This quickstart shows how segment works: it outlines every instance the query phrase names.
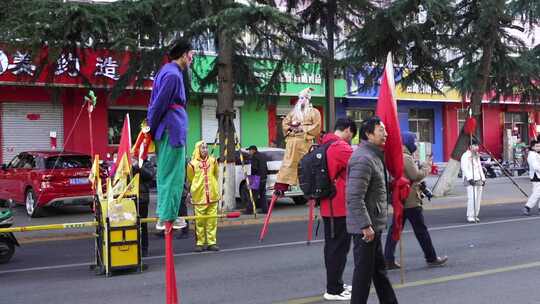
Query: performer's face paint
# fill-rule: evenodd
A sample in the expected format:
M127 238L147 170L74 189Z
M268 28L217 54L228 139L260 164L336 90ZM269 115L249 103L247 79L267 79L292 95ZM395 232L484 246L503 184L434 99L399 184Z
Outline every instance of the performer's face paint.
M208 147L206 143L202 143L204 144L201 144L199 148L200 155L204 160L208 155Z
M474 144L470 146L470 151L471 149L472 154L476 155L477 154L479 149L478 145L474 145Z
M533 150L539 153L540 153L540 143L538 143L533 146Z
M375 126L374 131L373 133L367 133L368 139L368 141L382 148L385 144L386 143L387 135L388 135L385 128L385 125L381 122L380 124Z

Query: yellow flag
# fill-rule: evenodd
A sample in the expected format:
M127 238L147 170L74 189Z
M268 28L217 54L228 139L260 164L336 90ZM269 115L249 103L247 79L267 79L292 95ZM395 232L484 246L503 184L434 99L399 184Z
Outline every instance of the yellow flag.
M139 196L139 174L136 174L130 182L125 189L125 191L116 199L120 200L124 197L129 196Z
M97 181L101 182L100 181L99 162L99 155L96 154L91 169L88 179L92 184L95 187Z
M107 178L107 183L106 187L107 191L107 200L108 204L111 204L114 200L114 196L112 188L112 186L110 178Z
M116 184L119 180L123 179L127 184L127 178L130 174L131 170L128 160L128 153L124 153L119 163L114 176L113 184Z
M96 193L100 201L104 199L104 195L102 189L102 183L100 178L97 179Z

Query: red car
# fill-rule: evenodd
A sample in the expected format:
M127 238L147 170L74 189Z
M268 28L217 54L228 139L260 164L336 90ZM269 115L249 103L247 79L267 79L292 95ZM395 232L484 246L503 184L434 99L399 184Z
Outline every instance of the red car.
M12 200L16 203L25 205L27 214L32 217L39 217L40 209L47 206L58 207L66 205L86 205L91 203L93 199L93 193L88 178L92 164L91 156L83 154L54 151L33 151L19 153L8 165L3 164L0 173L0 200Z

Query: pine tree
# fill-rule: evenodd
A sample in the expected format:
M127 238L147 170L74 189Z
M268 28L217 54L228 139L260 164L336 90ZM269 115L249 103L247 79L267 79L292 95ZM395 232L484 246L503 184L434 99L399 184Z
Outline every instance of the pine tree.
M227 152L227 162L234 164L235 140L233 130L234 111L233 107L234 95L239 94L250 99L275 99L281 91L282 74L285 69L298 68L303 56L293 37L299 31L296 27L297 21L292 15L280 12L277 8L269 5L237 3L231 0L143 0L135 1L125 0L104 4L69 2L58 0L7 0L7 10L0 11L0 42L18 48L38 50L46 45L49 49L48 56L38 64L41 69L49 63L55 63L63 50L87 47L97 49L128 50L135 54L136 60L131 60L127 72L119 78L112 92L114 99L126 86L134 81L141 85L143 77L158 70L171 41L180 36L194 41L195 48L200 46L195 42L210 39L214 40L218 53L209 70L200 75L193 73L203 89L209 86L217 87L219 128L222 157ZM234 170L229 169L228 181L234 186ZM229 192L227 202L234 202L234 188Z
M328 117L329 127L332 128L335 122L335 99L334 84L336 74L342 71L346 68L346 61L343 57L344 53L344 44L348 39L353 30L363 23L364 18L372 12L374 7L369 0L287 0L285 1L275 1L280 3L285 2L288 13L299 14L301 21L302 32L317 37L313 39L302 37L297 37L298 41L307 52L315 59L322 62L322 74L324 75L325 89L325 94L328 105ZM270 5L275 2L271 0L267 1L261 1Z
M482 111L481 102L486 93L496 92L495 98L520 96L522 102L538 102L540 78L539 70L538 47L529 50L520 38L511 35L509 30L521 30L520 25L535 26L540 21L538 1L470 0L455 1L437 0L396 0L387 7L381 8L356 31L349 43L349 48L358 69L369 76L372 81L380 75L381 69L365 68L365 62L372 62L381 67L386 53L392 51L401 69L411 71L401 81L404 87L414 83L423 85L427 84L437 91L436 80L440 79L466 96L470 96L472 115L480 122ZM459 160L471 139L461 130L449 162L434 191L435 195L443 195L451 189L452 182L459 172ZM426 21L419 22L420 5L427 11Z
M218 104L216 116L219 122L219 130L221 149L221 158L227 166L225 200L227 210L233 207L235 189L234 156L235 145L234 118L234 103L235 95L240 95L258 98L274 98L279 95L283 71L287 68L299 67L302 56L297 47L292 41L297 32L295 19L290 15L280 12L277 8L262 4L245 4L224 0L222 1L194 1L192 13L198 17L199 21L195 22L189 29L189 34L195 37L203 37L208 36L213 39L218 50L217 57L209 72L205 75L196 75L203 87L213 84L217 84L218 92Z

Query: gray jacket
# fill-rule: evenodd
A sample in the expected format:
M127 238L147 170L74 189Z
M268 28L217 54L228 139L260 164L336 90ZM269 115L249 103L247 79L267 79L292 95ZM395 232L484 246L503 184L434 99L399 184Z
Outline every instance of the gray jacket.
M352 234L360 234L362 229L371 225L375 232L381 232L386 228L387 216L387 186L385 178L384 154L377 146L367 141L362 141L351 157L348 164L347 183L346 191L347 213L346 221L347 227L347 231Z

